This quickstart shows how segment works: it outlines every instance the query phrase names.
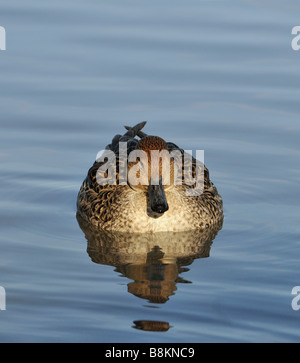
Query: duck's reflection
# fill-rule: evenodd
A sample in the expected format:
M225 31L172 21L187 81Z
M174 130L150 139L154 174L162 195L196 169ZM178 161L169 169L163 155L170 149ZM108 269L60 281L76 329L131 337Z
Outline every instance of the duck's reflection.
M186 232L165 232L150 234L129 234L113 232L101 231L91 228L79 215L77 218L78 222L87 240L87 251L92 261L99 264L115 266L117 272L133 281L128 284L128 292L140 298L148 300L151 303L164 303L169 300L169 297L175 294L177 283L190 283L178 275L190 269L182 267L190 265L195 259L209 257L211 245L213 240L222 226L222 223L212 229L208 229L204 231L199 231L195 230ZM137 328L142 329L148 324L140 324Z

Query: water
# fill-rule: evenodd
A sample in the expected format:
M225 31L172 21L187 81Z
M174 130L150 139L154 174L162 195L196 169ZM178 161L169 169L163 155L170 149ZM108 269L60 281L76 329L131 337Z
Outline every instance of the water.
M291 29L299 23L299 1L176 1L81 1L48 2L11 0L1 4L0 23L6 30L6 51L0 51L1 86L0 181L1 268L0 284L6 290L6 310L0 311L0 342L299 342L300 312L292 309L292 287L300 285L299 264L299 222L300 136L299 111L300 53L291 48ZM225 223L211 245L187 239L186 243L166 239L164 264L160 263L160 250L147 250L150 242L116 241L99 244L91 237L87 240L76 219L76 196L87 171L97 154L125 124L131 125L147 119L146 132L159 135L187 149L205 149L205 164L224 199ZM162 301L152 298L159 293Z

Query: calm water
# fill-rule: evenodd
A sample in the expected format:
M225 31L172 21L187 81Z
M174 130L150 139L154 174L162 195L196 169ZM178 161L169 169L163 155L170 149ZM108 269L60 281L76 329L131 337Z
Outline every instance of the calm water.
M300 107L300 53L291 49L291 29L299 23L299 1L154 1L136 0L94 1L72 0L51 2L10 0L1 2L0 25L6 28L7 51L0 51L0 126L0 199L1 251L0 285L6 289L6 311L0 311L0 342L300 342L300 312L292 309L292 287L300 285L299 262L300 254L299 193L300 171ZM173 236L160 237L156 240L134 240L95 235L80 227L76 218L76 196L82 182L97 153L127 124L131 125L147 119L146 132L159 135L187 149L205 149L205 164L224 199L225 223L211 244L187 234L178 240Z

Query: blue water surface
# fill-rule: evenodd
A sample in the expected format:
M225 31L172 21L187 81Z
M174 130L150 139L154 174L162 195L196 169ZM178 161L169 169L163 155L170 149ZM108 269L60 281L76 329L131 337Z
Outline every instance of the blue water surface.
M300 231L299 216L300 140L300 52L292 49L292 28L299 24L300 3L294 0L235 1L123 0L67 0L63 1L7 0L1 2L0 25L6 29L6 51L0 51L0 229L0 285L6 289L6 310L0 311L0 342L300 342L300 311L292 309L292 288L299 285ZM147 119L145 132L162 137L188 150L204 149L206 166L224 201L224 224L210 247L172 242L164 261L158 260L152 265L146 262L147 245L117 242L113 249L105 248L94 239L87 239L76 218L76 197L81 184L98 151L104 148L115 134L124 132L124 125L133 125Z

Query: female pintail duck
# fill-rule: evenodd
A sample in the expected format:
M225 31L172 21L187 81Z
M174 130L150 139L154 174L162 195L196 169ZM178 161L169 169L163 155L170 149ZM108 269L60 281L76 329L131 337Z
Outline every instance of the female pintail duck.
M127 132L123 135L116 135L106 149L103 155L100 155L89 170L87 176L80 189L77 201L78 214L85 220L99 229L124 232L138 233L172 231L176 232L197 229L205 229L221 223L223 219L223 207L222 199L213 183L210 181L208 169L194 158L185 158L186 153L176 145L156 136L149 136L141 131L147 122L143 122L133 127L126 126ZM196 189L201 183L197 184L198 177L200 181L202 175L202 183L201 193Z

